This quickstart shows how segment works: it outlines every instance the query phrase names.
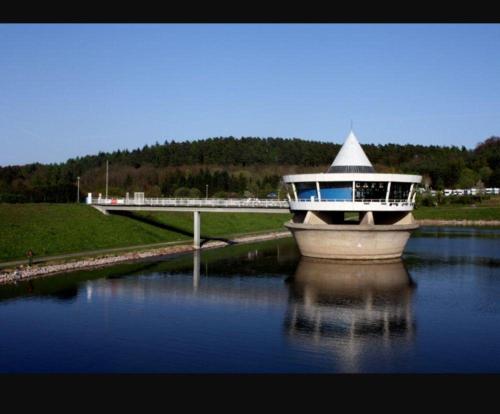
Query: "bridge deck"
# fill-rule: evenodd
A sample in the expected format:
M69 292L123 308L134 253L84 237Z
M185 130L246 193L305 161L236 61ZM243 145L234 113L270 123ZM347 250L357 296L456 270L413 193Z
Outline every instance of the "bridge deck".
M95 204L91 205L102 212L123 211L156 211L179 212L208 212L231 213L263 213L270 214L268 213L289 214L290 212L289 208L278 207L274 208L256 207L209 207L187 206L174 206L170 207L164 206L159 206L143 205L139 206L135 205L98 205Z

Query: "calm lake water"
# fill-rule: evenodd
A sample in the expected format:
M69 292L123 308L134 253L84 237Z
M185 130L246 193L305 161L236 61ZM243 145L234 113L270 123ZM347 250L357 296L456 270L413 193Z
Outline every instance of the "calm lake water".
M464 373L473 372L500 373L500 229L426 227L414 234L407 245L403 260L363 264L352 262L316 260L301 258L292 238L258 244L233 246L165 260L145 261L97 270L73 273L0 287L0 372L65 372L264 373Z

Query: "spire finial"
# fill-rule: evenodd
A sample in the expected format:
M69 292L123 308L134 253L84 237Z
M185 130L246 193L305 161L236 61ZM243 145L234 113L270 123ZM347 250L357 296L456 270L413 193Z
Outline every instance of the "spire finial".
M364 152L352 130L352 129L333 162L328 171L329 173L336 172L374 172L374 168Z

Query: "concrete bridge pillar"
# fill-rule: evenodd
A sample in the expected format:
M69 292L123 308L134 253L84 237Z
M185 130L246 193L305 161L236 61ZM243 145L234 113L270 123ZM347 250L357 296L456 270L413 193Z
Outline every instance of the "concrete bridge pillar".
M193 246L196 249L200 249L200 223L201 225L200 212L198 211L194 211L193 216L194 231L193 232L194 235Z

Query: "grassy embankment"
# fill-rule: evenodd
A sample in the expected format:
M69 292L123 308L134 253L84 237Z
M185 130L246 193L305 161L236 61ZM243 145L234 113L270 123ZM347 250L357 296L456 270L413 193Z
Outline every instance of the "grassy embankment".
M421 207L414 209L413 213L415 218L418 220L426 219L441 220L500 220L500 197L493 197L488 200L486 200L473 206L469 205L440 205L436 207Z
M125 217L111 215L107 216L88 206L71 204L0 204L0 262L19 259L25 259L27 250L32 249L37 257L113 248L182 241L188 242L192 239L193 213L141 213L140 215L160 224L155 225ZM277 230L284 230L283 224L290 217L284 214L201 213L201 237L225 237L248 233L253 233Z
M469 207L451 207L448 206L444 207L421 207L413 211L414 217L418 220L426 219L439 220L500 220L500 208L475 207L477 208Z

